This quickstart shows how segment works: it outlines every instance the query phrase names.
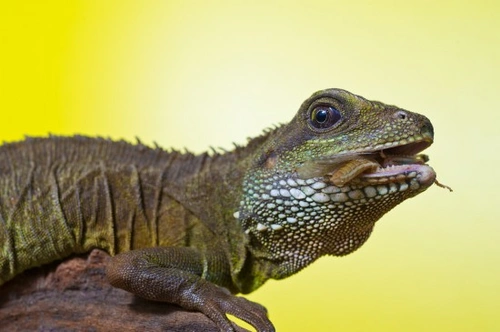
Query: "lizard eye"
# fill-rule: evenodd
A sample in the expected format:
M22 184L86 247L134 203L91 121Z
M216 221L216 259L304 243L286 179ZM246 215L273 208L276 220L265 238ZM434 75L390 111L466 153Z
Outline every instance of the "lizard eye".
M329 128L336 124L342 117L339 111L333 107L329 106L317 106L312 110L311 115L310 123L314 128L323 129Z

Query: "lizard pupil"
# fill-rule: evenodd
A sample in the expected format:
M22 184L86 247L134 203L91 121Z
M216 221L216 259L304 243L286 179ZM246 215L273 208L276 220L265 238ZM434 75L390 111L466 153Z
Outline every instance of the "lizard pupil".
M331 127L337 123L341 119L341 115L339 111L333 107L327 106L319 106L314 108L311 115L311 124L316 128L321 129L325 129Z
M328 112L326 110L322 109L316 113L316 118L317 122L322 123L326 122L328 118Z

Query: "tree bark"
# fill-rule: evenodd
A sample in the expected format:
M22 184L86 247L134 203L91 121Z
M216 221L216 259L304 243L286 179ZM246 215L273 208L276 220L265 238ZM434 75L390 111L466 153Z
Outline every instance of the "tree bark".
M201 313L187 311L174 305L143 300L123 290L110 286L105 275L105 267L110 258L105 252L96 249L86 256L79 256L51 265L29 270L0 287L0 329L7 331L171 331L219 331L215 324ZM235 325L236 332L245 330Z

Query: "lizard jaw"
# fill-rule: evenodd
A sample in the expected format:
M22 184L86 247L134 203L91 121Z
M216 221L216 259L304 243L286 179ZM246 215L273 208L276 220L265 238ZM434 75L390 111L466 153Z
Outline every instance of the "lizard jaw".
M362 174L357 180L371 184L383 184L393 182L402 181L416 177L421 185L426 187L432 185L436 179L436 173L430 166L423 164L410 164L406 165L393 165L385 167L379 167L375 172Z

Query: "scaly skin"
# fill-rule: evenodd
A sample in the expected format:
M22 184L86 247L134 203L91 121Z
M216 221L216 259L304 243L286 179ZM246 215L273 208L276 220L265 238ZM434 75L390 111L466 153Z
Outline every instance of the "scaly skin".
M425 164L427 156L417 154L433 142L433 128L428 119L423 116L377 102L372 102L343 90L331 89L317 92L304 102L291 122L250 141L248 145L220 155L192 155L101 139L84 137L32 139L0 146L0 285L27 269L99 247L114 256L106 272L110 283L147 299L175 303L187 309L202 311L225 331L233 330L225 314L232 314L250 323L259 331L275 331L265 309L257 304L231 294L252 292L270 278L281 279L293 274L323 255L345 255L359 248L368 238L376 221L399 203L424 191L435 182L435 172Z

